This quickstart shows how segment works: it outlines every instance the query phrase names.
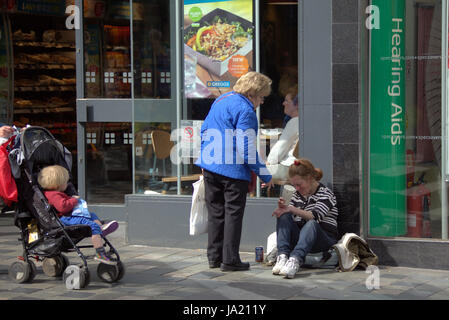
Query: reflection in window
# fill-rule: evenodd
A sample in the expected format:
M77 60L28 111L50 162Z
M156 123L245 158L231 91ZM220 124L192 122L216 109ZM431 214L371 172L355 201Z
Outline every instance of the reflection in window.
M171 140L171 123L141 123L135 122L135 173L136 193L155 194L177 194L177 182L176 173L177 175L176 165L172 163L170 156L172 150L175 146L175 142Z
M85 68L84 72L85 86L85 96L88 98L131 98L131 81L132 77L130 67L130 50L129 1L110 1L105 1L104 6L96 5L94 9L90 1L84 1L84 30Z
M86 161L86 198L91 203L124 203L124 195L132 193L132 143L132 128L130 123L86 123L85 129Z
M171 92L172 75L170 67L170 30L169 1L151 1L133 2L133 28L134 54L135 98L157 98L166 99L170 98Z

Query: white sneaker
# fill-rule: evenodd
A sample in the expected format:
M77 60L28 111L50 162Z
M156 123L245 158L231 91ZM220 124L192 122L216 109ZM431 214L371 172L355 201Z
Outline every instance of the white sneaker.
M294 278L296 274L299 270L300 266L298 259L294 257L290 257L286 264L284 266L281 270L279 274L284 276L290 279Z
M278 275L283 267L287 263L288 259L287 255L283 254L282 254L277 257L276 263L272 270L272 272L274 275Z

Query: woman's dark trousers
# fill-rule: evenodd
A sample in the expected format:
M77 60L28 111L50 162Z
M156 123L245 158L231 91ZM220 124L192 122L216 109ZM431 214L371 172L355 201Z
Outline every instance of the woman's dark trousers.
M249 181L233 179L204 170L206 204L208 211L208 241L207 254L209 262L220 262L232 265L241 262L239 254L239 248L240 244L243 218L248 188Z

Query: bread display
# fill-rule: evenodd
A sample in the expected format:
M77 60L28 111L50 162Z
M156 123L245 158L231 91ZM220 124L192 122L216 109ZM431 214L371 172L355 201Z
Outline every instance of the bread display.
M25 33L20 29L13 33L13 39L16 40L31 41L35 41L36 39L36 35L35 31L30 31L29 33Z

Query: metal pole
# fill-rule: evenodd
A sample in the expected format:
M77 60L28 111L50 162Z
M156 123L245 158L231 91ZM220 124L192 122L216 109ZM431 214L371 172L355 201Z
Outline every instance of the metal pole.
M260 7L259 0L254 0L254 9L253 14L254 18L255 36L255 71L260 73L260 18L259 20ZM260 108L256 108L256 113L258 121L259 130L259 135L256 142L256 147L260 152ZM256 197L260 197L260 179L261 178L257 177L256 192Z
M79 103L79 99L84 98L84 77L85 73L84 54L84 20L83 16L84 8L84 3L80 0L75 0L75 4L79 9L79 20L80 29L75 30L76 52L76 109L77 119L76 123L77 131L77 157L78 179L78 193L82 198L86 199L86 181L85 177L86 169L85 136L85 126L80 123L78 113Z
M442 119L442 135L443 141L442 145L441 168L441 188L442 226L442 239L448 239L448 201L447 188L449 180L448 164L449 154L448 156L449 147L448 142L449 144L448 136L449 132L448 128L449 122L448 118L449 114L447 109L448 105L448 83L447 79L448 75L448 19L449 15L448 10L448 5L446 1L442 1L442 49L443 63L441 64L442 72L441 77L442 81L441 86L442 90L441 95L442 107L441 105Z
M304 118L304 98L305 94L304 85L304 44L304 20L303 16L304 10L304 0L300 0L302 1L298 1L298 92L300 93L298 97L298 104L299 126L298 130L299 136L299 155L304 155Z
M180 22L181 17L184 18L180 14L182 9L180 5L181 1L177 0L175 2L175 35L176 69L175 71L176 77L176 127L177 129L181 128L181 119L182 105L181 95L184 91L181 92L181 88L183 88L181 80L183 80L182 78L183 73L181 67L181 52L182 44L180 34L183 33L183 26ZM181 194L181 174L182 163L180 162L177 166L177 195ZM178 141L177 145L177 154L179 157L180 151L180 141Z
M131 74L131 97L132 129L131 127L132 133L132 174L133 194L137 193L136 192L135 173L136 160L135 155L135 116L135 103L134 98L135 100L134 81L134 56L133 33L133 0L131 0L130 3L130 52Z

